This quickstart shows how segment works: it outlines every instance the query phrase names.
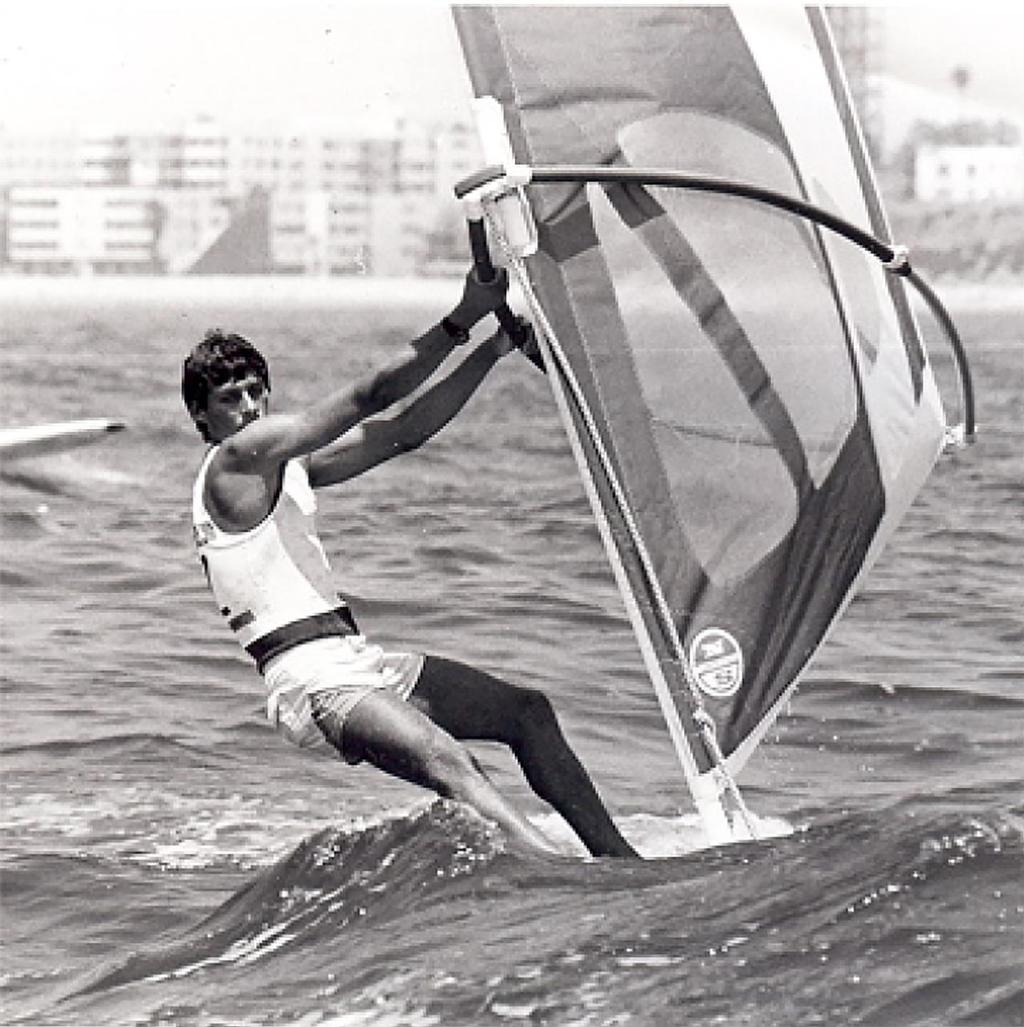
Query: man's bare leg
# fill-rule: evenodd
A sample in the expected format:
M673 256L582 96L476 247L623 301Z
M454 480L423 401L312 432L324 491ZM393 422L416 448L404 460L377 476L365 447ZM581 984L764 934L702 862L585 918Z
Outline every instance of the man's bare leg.
M559 849L535 827L497 791L465 747L413 706L385 691L368 692L349 712L344 723L344 750L341 727L329 711L317 713L317 721L333 745L344 755L360 756L387 773L432 790L441 796L464 802L508 832L514 840L545 852L558 853Z
M639 856L617 829L601 800L590 777L565 740L549 700L538 690L513 685L462 663L430 655L409 701L456 739L500 741L511 748L534 792L554 807L570 824L592 855Z

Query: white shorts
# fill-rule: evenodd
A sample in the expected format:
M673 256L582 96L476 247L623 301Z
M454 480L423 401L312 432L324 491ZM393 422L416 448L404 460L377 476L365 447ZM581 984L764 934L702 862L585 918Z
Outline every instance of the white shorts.
M405 701L414 689L424 662L424 655L417 653L388 653L361 635L325 637L303 643L271 659L262 673L268 689L266 706L268 718L278 731L295 744L306 747L328 742L313 718L309 696L318 693L330 693L330 708L340 724L356 704L372 690L386 689Z

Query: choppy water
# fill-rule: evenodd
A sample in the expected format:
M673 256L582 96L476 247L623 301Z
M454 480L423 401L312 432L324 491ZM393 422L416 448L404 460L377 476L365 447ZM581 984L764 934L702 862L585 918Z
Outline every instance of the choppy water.
M175 393L182 354L212 323L246 332L271 356L278 404L302 403L324 381L373 365L444 306L309 306L267 301L252 309L223 301L6 304L2 319L4 424L96 416L123 417L131 430L87 451L3 469L2 1022L25 1024L269 1025L712 1024L1024 1024L1024 578L1024 333L1020 311L965 312L959 320L975 364L983 435L974 450L944 459L777 729L740 779L753 809L793 826L786 838L697 853L698 833L544 380L524 362L505 361L448 432L421 451L320 499L325 541L362 625L382 640L457 656L545 689L627 835L656 860L633 864L514 855L481 823L379 773L292 750L263 723L261 685L220 625L191 552L187 499L201 448ZM558 829L532 799L503 751L477 749L501 786Z

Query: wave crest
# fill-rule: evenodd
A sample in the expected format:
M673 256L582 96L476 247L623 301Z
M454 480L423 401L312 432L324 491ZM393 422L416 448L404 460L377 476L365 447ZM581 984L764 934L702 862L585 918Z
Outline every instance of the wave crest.
M286 946L312 945L358 923L377 923L406 912L417 903L434 901L437 893L451 887L451 880L473 873L503 852L501 834L470 812L453 804L438 802L419 812L354 828L325 828L304 839L291 853L253 878L203 921L164 946L136 954L76 992L83 995L135 982L153 982L184 977L213 966L250 964Z

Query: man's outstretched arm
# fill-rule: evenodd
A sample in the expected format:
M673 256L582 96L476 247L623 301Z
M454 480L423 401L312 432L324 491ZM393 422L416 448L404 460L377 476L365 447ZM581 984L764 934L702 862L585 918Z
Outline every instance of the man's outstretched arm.
M365 419L383 411L411 394L432 375L458 342L439 322L415 340L399 358L355 383L333 391L321 400L295 414L273 414L257 420L227 440L223 447L224 470L258 473L279 465L293 457L308 454L327 446ZM507 287L507 275L503 274L490 283L480 284L471 272L467 277L462 297L447 319L454 329L468 330L503 301Z
M512 349L512 344L502 330L478 346L455 370L425 391L403 411L391 417L376 417L365 421L329 447L312 454L309 467L310 482L315 488L339 483L352 478L387 460L420 446L448 423L462 408L498 360Z

